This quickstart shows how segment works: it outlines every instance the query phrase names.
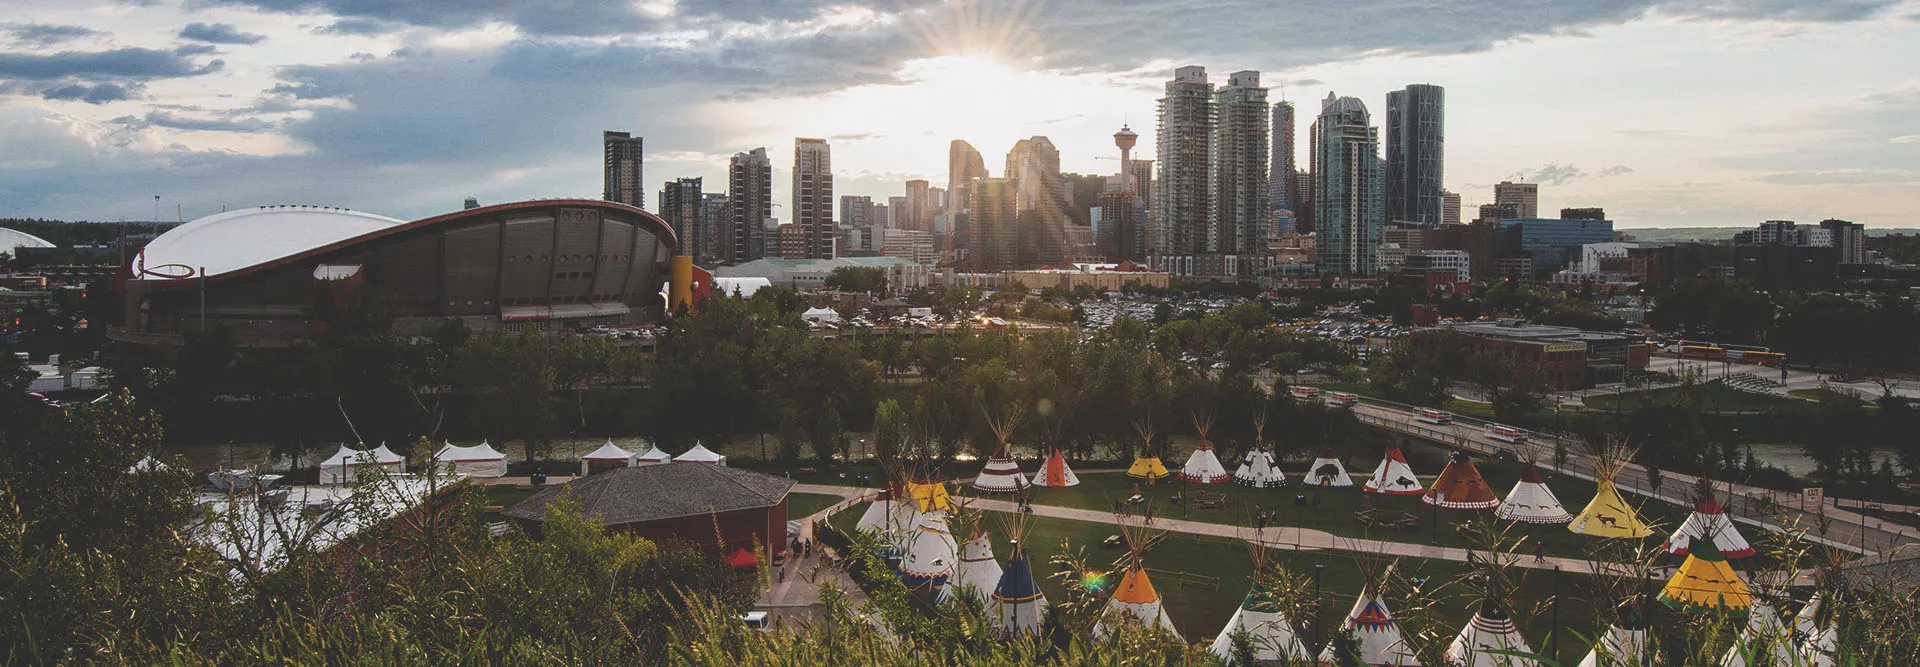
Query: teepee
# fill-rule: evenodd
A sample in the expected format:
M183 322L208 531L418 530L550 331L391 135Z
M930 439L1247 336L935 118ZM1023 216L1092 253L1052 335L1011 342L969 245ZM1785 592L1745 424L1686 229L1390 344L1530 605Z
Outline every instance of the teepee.
M1310 487L1350 487L1354 485L1343 464L1330 446L1322 449L1310 466L1303 483Z
M1421 495L1425 490L1407 462L1400 448L1396 446L1389 446L1379 464L1369 480L1362 486L1365 492L1392 495Z
M856 531L878 535L884 540L892 553L898 553L898 546L917 513L913 508L911 502L907 500L903 488L897 486L882 491L868 506L856 523Z
M1776 667L1795 664L1793 643L1790 632L1772 607L1765 601L1756 597L1749 611L1748 622L1742 634L1721 660L1721 667Z
M1506 520L1543 524L1567 523L1573 519L1558 500L1539 474L1536 467L1529 462L1524 469L1519 480L1495 512L1496 517Z
M958 599L962 595L969 596L981 602L984 609L1002 577L1003 570L994 555L989 535L985 533L978 534L960 546L958 561L954 564L951 575L939 593L938 601L944 603Z
M1689 555L1659 594L1659 601L1677 610L1689 612L1721 613L1736 617L1745 617L1752 603L1752 596L1748 588L1718 551L1712 539L1697 539L1692 542Z
M1178 476L1188 482L1207 484L1225 483L1231 477L1219 460L1209 439L1208 434L1213 421L1211 416L1196 413L1192 419L1201 438Z
M1577 667L1627 667L1645 664L1647 657L1647 625L1643 614L1643 597L1637 596L1621 603L1616 610L1616 619L1599 638L1590 651Z
M908 489L912 521L900 538L899 548L902 555L898 567L904 581L911 586L943 584L949 578L958 555L958 545L947 524L947 516L952 506L944 485L937 482L909 482Z
M997 449L989 458L983 470L971 484L974 489L990 493L1016 493L1027 488L1028 482L1018 465L1010 456L1007 445L1013 431L1019 424L1023 411L1017 407L996 419L990 410L983 410L985 419L998 441Z
M1256 540L1248 542L1253 559L1252 585L1247 595L1210 646L1209 652L1231 664L1234 635L1243 632L1247 634L1256 661L1267 664L1285 659L1302 661L1310 659L1311 655L1300 639L1293 622L1274 593L1276 566L1270 563L1268 549Z
M1384 579L1369 575L1367 583L1358 597L1344 624L1344 628L1353 630L1358 641L1361 661L1365 665L1408 666L1417 667L1421 664L1414 655L1413 649L1405 644L1401 631L1381 596L1380 589ZM1330 642L1318 658L1322 664L1336 664L1335 645ZM1367 568L1363 566L1363 574L1367 574Z
M1794 619L1795 632L1800 637L1796 652L1800 664L1809 667L1834 667L1838 664L1836 658L1839 636L1836 620L1830 619L1824 627L1818 623L1822 599L1817 593L1801 609Z
M1536 665L1537 661L1491 652L1496 651L1530 652L1528 645L1511 616L1503 609L1495 586L1489 582L1480 602L1478 610L1449 646L1445 654L1449 666L1466 667L1518 667L1522 665Z
M1745 558L1755 555L1755 551L1740 534L1711 491L1704 491L1696 502L1694 511L1679 528L1672 533L1663 547L1673 554L1686 555L1690 544L1697 539L1710 538L1719 549L1722 556L1732 559Z
M1613 481L1623 465L1625 457L1619 452L1609 449L1601 454L1596 463L1597 485L1595 496L1584 509L1568 526L1570 531L1595 537L1640 539L1651 535L1652 531L1620 495Z
M1034 486L1049 487L1068 487L1078 485L1079 481L1074 473L1065 460L1060 450L1054 449L1038 471L1037 470L1031 482Z
M1036 634L1040 631L1047 609L1047 602L1031 570L1025 544L1027 515L1023 513L1001 514L1011 545L1010 558L991 593L988 609L988 622L1009 634Z
M1245 456L1241 466L1233 473L1233 478L1236 483L1257 488L1273 488L1286 485L1286 478L1277 466L1271 451L1262 444L1264 440L1263 436L1266 419L1263 413L1254 418L1255 435L1254 443Z
M1142 447L1137 458L1128 468L1127 476L1151 482L1167 477L1169 473L1153 449L1154 428L1149 420L1141 420L1134 425L1142 440Z
M1496 508L1501 502L1483 478L1465 451L1458 451L1451 456L1448 464L1422 498L1426 504L1452 509L1482 510Z
M1095 638L1105 638L1114 632L1116 627L1124 623L1138 623L1150 628L1161 628L1184 643L1165 611L1163 601L1153 585L1144 565L1145 547L1152 538L1151 519L1139 520L1122 513L1117 517L1129 551L1124 560L1121 579L1112 590L1107 604L1093 628Z

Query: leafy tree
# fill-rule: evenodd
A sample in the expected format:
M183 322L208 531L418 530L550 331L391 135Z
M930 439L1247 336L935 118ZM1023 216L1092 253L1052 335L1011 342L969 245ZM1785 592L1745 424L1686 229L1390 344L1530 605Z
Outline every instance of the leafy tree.
M888 281L885 269L875 267L853 266L835 267L824 280L824 284L827 288L844 292L856 292L874 294L884 294L888 292Z

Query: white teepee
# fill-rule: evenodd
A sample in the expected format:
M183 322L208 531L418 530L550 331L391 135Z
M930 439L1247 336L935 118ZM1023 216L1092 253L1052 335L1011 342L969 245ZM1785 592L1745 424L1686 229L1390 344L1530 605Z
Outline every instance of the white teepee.
M1234 635L1245 632L1253 651L1255 660L1266 663L1289 659L1299 661L1309 660L1312 656L1301 641L1293 623L1272 591L1273 570L1267 560L1269 551L1257 541L1249 541L1254 563L1251 589L1210 646L1209 652L1231 664Z
M1800 664L1809 667L1836 667L1839 636L1836 622L1831 620L1823 627L1818 624L1818 617L1823 600L1817 593L1801 608L1794 621L1795 632L1799 639L1797 651Z
M1350 487L1354 484L1347 471L1331 447L1324 447L1309 468L1302 482L1309 487Z
M995 558L989 536L983 533L961 545L958 561L954 564L952 574L939 593L938 600L943 603L956 599L961 594L970 595L984 606L991 600L990 596L997 586L1003 573L1003 569Z
M1541 524L1564 524L1573 519L1545 483L1534 466L1529 464L1524 468L1520 478L1494 514L1500 519Z
M1390 446L1368 481L1364 484L1363 491L1388 495L1421 495L1425 489L1406 461L1402 452L1398 447Z
M1353 630L1358 641L1361 660L1366 665L1385 665L1395 667L1420 667L1412 649L1405 644L1401 632L1390 611L1373 586L1369 584L1358 597L1343 626ZM1334 645L1330 642L1320 655L1320 663L1334 664Z
M1669 552L1678 555L1687 555L1689 543L1699 539L1710 538L1723 556L1730 559L1745 558L1755 555L1755 551L1741 535L1718 501L1709 493L1696 501L1694 512L1670 536L1664 546Z
M1060 450L1054 449L1031 480L1034 486L1051 487L1067 487L1079 485L1078 478L1066 462Z
M903 580L910 586L939 585L948 581L958 555L958 546L947 525L947 512L938 508L916 514L912 527L907 532L900 547L902 555L898 568Z
M1211 417L1195 414L1194 421L1201 439L1178 475L1183 480L1194 483L1209 484L1224 483L1231 478L1220 461L1208 437L1212 421Z
M1531 652L1528 645L1511 616L1500 607L1497 597L1490 591L1481 601L1480 608L1449 646L1445 654L1450 666L1465 667L1520 667L1524 665L1536 665L1538 661L1490 652L1495 651Z
M1121 531L1129 550L1121 579L1112 590L1106 606L1092 630L1094 637L1104 639L1112 633L1118 625L1131 622L1162 629L1184 642L1164 608L1164 602L1154 587L1144 565L1144 547L1152 538L1151 520L1136 520L1122 512L1118 517Z
M1016 408L997 420L990 411L986 411L986 421L998 440L998 447L971 485L974 489L991 493L1015 493L1026 489L1029 485L1026 477L1008 452L1008 442L1012 432L1017 426L1025 411Z
M1783 667L1795 664L1793 641L1790 632L1770 604L1756 596L1749 610L1748 623L1743 633L1729 649L1721 661L1721 667ZM1746 659L1749 652L1754 660Z
M1611 624L1577 667L1625 667L1641 665L1646 662L1647 640L1646 625L1640 611L1646 600L1642 597L1624 602L1617 608L1615 621Z
M1235 472L1233 476L1235 483L1258 488L1274 488L1286 485L1286 477L1276 465L1272 453L1264 448L1255 448L1247 454L1243 463Z

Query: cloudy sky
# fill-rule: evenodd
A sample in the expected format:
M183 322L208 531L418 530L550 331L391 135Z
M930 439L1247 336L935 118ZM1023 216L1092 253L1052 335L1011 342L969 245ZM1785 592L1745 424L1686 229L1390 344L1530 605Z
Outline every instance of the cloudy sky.
M649 187L678 176L705 176L708 190L723 190L725 161L734 152L766 145L776 163L776 197L784 199L794 136L829 137L840 194L896 195L909 177L945 182L947 142L962 137L981 149L995 174L1015 138L1047 134L1072 172L1113 172L1111 132L1130 122L1151 157L1155 99L1174 66L1204 64L1218 82L1237 69L1261 70L1265 84L1310 115L1329 91L1362 98L1381 120L1386 91L1419 81L1448 88L1446 184L1472 206L1490 200L1492 182L1520 178L1542 183L1542 209L1602 205L1623 227L1752 225L1763 219L1845 217L1875 226L1920 226L1920 0L1161 0L10 0L0 22L0 216L104 220L152 218L157 193L166 219L266 203L332 204L411 219L455 209L466 195L491 203L528 198L599 195L599 131L617 128L645 136Z

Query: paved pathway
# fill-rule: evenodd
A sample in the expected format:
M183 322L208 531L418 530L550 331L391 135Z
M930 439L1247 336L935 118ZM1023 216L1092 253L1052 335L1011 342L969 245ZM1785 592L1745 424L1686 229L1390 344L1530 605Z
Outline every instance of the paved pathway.
M812 620L820 602L820 585L831 583L847 594L851 602L857 604L865 600L865 593L842 568L828 562L823 552L816 551L809 556L790 555L783 564L773 570L770 588L763 593L753 608L766 611L774 620ZM816 521L825 521L834 513L854 504L866 490L852 487L797 484L794 492L839 495L847 500L798 520L802 527L799 537L806 540L814 540L813 529Z

